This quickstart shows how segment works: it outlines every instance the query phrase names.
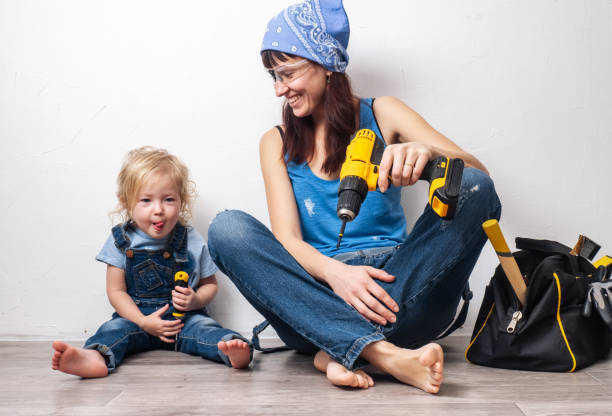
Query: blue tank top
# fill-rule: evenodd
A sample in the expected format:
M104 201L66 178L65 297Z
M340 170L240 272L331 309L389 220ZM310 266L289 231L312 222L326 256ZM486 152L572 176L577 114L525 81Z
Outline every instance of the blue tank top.
M288 162L287 169L292 185L299 213L303 239L323 254L333 256L341 253L379 247L391 246L403 243L406 237L406 222L403 210L400 204L401 187L391 186L384 194L377 190L368 193L361 207L359 215L351 222L347 223L340 248L336 250L338 235L342 223L336 212L339 180L326 180L314 175L307 162L299 164ZM378 137L382 136L372 109L373 99L360 99L359 129L367 128L375 132Z

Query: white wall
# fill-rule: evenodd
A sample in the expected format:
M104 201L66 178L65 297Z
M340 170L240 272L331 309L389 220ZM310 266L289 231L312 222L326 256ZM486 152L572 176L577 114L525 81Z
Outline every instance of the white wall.
M0 339L81 339L92 333L112 312L105 295L105 266L93 260L110 230L109 212L115 205L115 178L126 150L146 144L165 147L180 156L190 167L200 195L194 214L196 227L206 236L209 221L222 208L242 208L269 224L257 153L259 136L280 120L280 104L260 63L258 49L266 21L289 3L281 0L225 2L183 1L86 1L0 0L0 223ZM406 101L437 128L488 165L503 203L502 227L512 246L514 236L556 239L572 246L578 233L585 233L604 247L601 254L612 253L612 207L610 163L612 152L612 0L467 0L393 1L345 0L352 30L349 71L357 93L363 96L395 95ZM247 333L259 317L224 276L220 276L220 293L211 308L221 323ZM470 333L483 291L497 261L487 244L471 279L476 298L464 333ZM421 184L405 193L406 212L412 217L422 210L426 186Z

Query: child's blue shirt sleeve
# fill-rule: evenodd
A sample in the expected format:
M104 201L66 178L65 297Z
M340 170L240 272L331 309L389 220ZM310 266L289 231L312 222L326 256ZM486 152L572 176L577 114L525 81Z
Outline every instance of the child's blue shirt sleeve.
M205 278L216 273L218 270L209 253L207 244L203 238L196 229L190 226L188 233L188 246L189 250L196 260L196 278L192 283L193 286L197 286L201 278Z
M213 261L209 253L208 248L205 242L202 248L201 266L200 264L201 272L201 276L206 277L210 276L214 274L218 271L218 267L216 265Z
M103 247L96 257L96 260L125 270L126 265L125 262L126 262L124 253L115 246L114 241L112 234L111 234L105 243Z

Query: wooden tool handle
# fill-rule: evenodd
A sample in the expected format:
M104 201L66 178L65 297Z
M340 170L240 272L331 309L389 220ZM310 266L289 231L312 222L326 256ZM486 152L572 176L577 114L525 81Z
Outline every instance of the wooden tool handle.
M527 288L519 268L504 238L497 220L493 219L484 222L482 226L498 256L501 266L517 297L522 305L526 305L527 295Z

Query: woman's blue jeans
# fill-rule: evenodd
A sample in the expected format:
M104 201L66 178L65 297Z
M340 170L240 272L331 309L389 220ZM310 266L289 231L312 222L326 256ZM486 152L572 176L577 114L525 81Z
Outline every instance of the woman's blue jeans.
M479 170L469 168L464 171L461 193L455 218L449 221L442 220L428 205L402 245L340 254L337 259L351 265L369 265L382 269L395 276L395 281L388 283L377 281L400 306L396 322L382 326L367 320L328 287L308 274L264 225L250 215L240 211L224 211L217 215L209 227L208 244L213 260L232 281L251 304L266 318L287 345L301 352L314 352L321 349L349 369L353 368L363 349L372 342L386 340L401 347L412 348L422 345L438 336L452 322L464 288L486 240L481 224L488 219L500 217L501 207L491 179Z

